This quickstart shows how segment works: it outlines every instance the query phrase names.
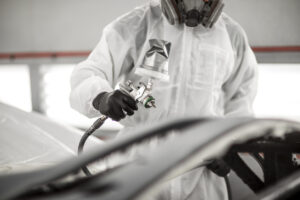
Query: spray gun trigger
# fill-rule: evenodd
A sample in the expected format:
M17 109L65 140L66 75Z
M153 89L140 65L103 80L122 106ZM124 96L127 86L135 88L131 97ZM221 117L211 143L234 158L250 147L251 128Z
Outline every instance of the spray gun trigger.
M156 108L156 106L154 101L151 102L152 107Z

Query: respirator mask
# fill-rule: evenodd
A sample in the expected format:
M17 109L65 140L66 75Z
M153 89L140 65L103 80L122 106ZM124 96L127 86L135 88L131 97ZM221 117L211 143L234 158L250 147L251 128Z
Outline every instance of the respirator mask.
M168 20L171 25L178 24L183 24L183 23L187 26L191 27L195 27L201 24L207 28L211 28L218 19L223 9L224 5L223 0L161 0L161 5L162 11Z

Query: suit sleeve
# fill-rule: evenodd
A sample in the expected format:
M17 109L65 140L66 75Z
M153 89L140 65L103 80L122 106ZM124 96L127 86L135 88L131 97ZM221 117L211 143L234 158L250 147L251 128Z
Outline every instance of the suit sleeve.
M71 82L70 105L74 109L90 118L99 116L101 114L92 106L92 102L97 95L102 92L108 92L112 91L119 77L120 77L124 67L129 67L131 60L129 55L130 53L131 42L125 31L121 34L114 26L107 26L104 30L100 41L86 60L78 64L74 69L71 76ZM119 26L118 30L120 30Z
M232 43L233 49L235 53L234 69L233 73L225 84L223 88L225 92L225 116L235 117L242 116L253 116L253 102L257 92L257 85L258 75L257 62L254 54L250 47L245 33L240 26L236 26L233 30L231 34L232 38Z

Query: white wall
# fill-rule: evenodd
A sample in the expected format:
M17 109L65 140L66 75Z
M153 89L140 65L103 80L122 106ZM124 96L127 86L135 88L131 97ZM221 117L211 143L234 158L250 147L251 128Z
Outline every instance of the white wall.
M251 44L257 46L269 46L300 45L300 0L224 0L227 4L225 10L239 22L243 26L247 33Z
M103 27L113 19L137 6L149 1L150 0L21 0L0 0L0 52L46 51L91 50L99 40ZM300 0L225 0L226 4L226 11L238 21L242 24L248 34L251 44L256 46L275 45L300 45Z
M85 50L91 50L96 44L101 36L101 32L104 26L118 16L147 1L148 0L60 0L0 0L0 52L44 51Z

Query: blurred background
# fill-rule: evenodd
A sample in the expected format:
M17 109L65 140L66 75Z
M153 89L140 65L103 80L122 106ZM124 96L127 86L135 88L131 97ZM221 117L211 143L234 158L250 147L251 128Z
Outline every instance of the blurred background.
M86 118L70 108L68 97L70 90L69 80L73 67L79 62L85 59L100 39L102 30L106 24L137 6L144 4L150 0L50 0L0 0L0 102L14 106L28 112L35 111L43 114L60 123L68 124L81 129L87 128L95 120ZM248 36L249 40L258 60L260 72L258 94L254 104L255 112L258 117L266 117L287 118L300 121L300 94L298 88L300 81L300 0L282 0L225 0L226 6L225 11L243 26ZM117 123L108 120L103 129L108 132L114 132L122 127Z

